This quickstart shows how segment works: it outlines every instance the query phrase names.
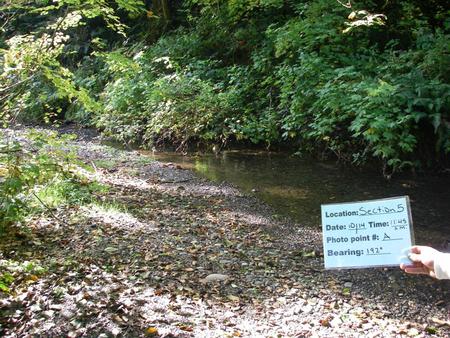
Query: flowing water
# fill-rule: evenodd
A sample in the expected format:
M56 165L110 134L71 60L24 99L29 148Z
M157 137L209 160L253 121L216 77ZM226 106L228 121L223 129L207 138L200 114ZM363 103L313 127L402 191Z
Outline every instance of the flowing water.
M160 161L176 163L185 168L194 170L197 174L216 182L226 181L236 186L246 193L254 194L271 206L277 214L289 216L301 224L309 226L320 226L320 204L365 200L408 195L411 200L414 226L450 234L450 175L398 178L388 181L382 178L379 171L360 170L339 165L334 162L321 162L313 160L306 160L280 153L241 151L227 151L218 155L184 156L173 153L163 153L147 154Z

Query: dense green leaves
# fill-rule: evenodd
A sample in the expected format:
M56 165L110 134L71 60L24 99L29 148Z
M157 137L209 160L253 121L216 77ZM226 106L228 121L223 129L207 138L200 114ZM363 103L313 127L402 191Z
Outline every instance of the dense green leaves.
M100 187L96 184L88 185L86 179L80 174L75 154L68 143L74 139L74 135L59 135L54 132L33 130L26 134L16 136L10 132L0 137L0 234L9 227L24 220L27 215L36 212L45 211L61 205L78 204L92 200L92 192Z
M349 8L335 1L317 0L308 2L271 0L257 1L224 1L194 0L182 2L153 1L149 9L141 1L66 0L55 3L45 1L27 13L38 23L39 29L27 34L5 33L7 47L3 53L2 93L7 94L2 113L7 119L17 115L41 121L63 116L87 123L93 123L118 140L149 143L164 140L184 145L190 142L221 142L246 140L260 144L288 144L300 151L327 153L358 164L377 159L386 173L407 167L442 163L450 152L449 81L449 34L450 22L443 1L437 0L427 7L415 1L379 4L371 1L357 1ZM94 27L110 27L119 34L87 33L83 26L93 27L93 21L99 19ZM125 23L134 27L130 39L115 43L115 37L125 33ZM18 6L23 16L28 12L23 7ZM139 17L145 8L148 15ZM82 42L83 35L92 40Z
M101 108L87 90L74 81L73 65L66 64L68 59L68 54L73 48L71 44L72 38L79 29L95 18L101 18L105 26L124 36L126 27L121 21L116 11L116 7L134 15L143 12L144 5L142 1L116 1L116 5L104 0L62 0L57 2L47 1L41 1L30 4L19 2L6 3L3 7L5 14L6 21L2 28L2 37L7 48L0 50L2 56L0 66L0 83L1 107L0 118L7 120L14 120L19 119L37 122L63 116L66 110L75 109L91 112L96 112ZM22 25L28 27L30 21L35 23L22 34ZM18 26L21 29L17 32L13 29Z
M34 141L25 147L20 143L10 136L2 136L0 146L0 206L0 229L5 228L14 223L21 220L27 209L30 207L27 198L34 188L47 182L61 175L66 175L69 171L69 157L64 150L59 150L48 148L58 144L54 134L46 136L43 134L33 133L28 136Z

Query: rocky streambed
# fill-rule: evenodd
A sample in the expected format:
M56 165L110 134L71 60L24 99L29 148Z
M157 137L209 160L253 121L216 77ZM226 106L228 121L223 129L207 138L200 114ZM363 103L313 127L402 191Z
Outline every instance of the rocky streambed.
M98 203L90 205L75 205L55 210L56 218L44 213L28 221L28 235L1 242L0 270L20 274L11 293L0 293L0 335L7 337L328 337L445 337L449 335L450 281L437 281L427 277L406 275L398 268L333 271L324 271L320 229L303 226L289 219L278 216L265 204L227 183L212 183L175 164L152 161L135 151L119 150L102 144L95 132L68 130L79 134L73 145L81 161L92 168L88 179L109 187L97 195ZM17 268L24 261L43 268L39 273Z

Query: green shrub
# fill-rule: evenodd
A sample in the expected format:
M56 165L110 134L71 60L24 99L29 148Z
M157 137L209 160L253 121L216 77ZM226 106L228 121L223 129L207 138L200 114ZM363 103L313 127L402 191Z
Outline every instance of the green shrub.
M105 112L99 116L97 125L103 128L108 135L113 135L118 139L125 142L138 140L148 143L155 139L169 139L183 144L193 139L213 140L227 134L224 118L225 114L230 114L230 95L195 74L205 71L202 66L200 71L194 66L184 70L178 65L173 63L168 56L143 65L135 64L136 68L127 74L121 73L120 78L108 84L104 93L105 101ZM118 67L118 63L125 63L129 61L116 59L112 67Z
M75 204L89 200L95 185L91 187L83 184L77 173L76 158L74 152L69 149L67 143L74 137L70 135L59 136L54 132L48 132L30 131L20 143L11 136L3 136L0 143L0 232L17 223L22 221L26 215L33 211L56 207L62 204Z
M444 163L450 151L449 112L450 20L441 0L428 5L412 1L383 3L364 1L353 3L351 9L333 1L321 0L302 2L276 0L216 2L197 0L170 3L160 22L151 7L146 18L141 16L142 1L115 1L124 13L102 2L76 1L59 1L44 13L42 8L24 17L38 22L39 31L2 34L1 39L9 48L2 51L0 93L7 93L2 112L7 119L18 115L29 121L49 121L56 117L98 126L107 134L123 142L150 143L163 140L183 145L192 142L224 142L228 140L247 141L267 146L285 143L302 152L330 154L359 165L375 159L387 173L403 169ZM117 37L125 34L123 22L135 22L134 35L125 40ZM69 15L61 23L67 28L55 29L55 23L64 17L64 8ZM49 40L58 41L42 51L37 46L49 44ZM95 33L88 30L95 22L100 28ZM155 27L152 32L143 32L144 27ZM119 34L107 34L109 26ZM85 17L76 16L81 7ZM125 12L134 14L131 19Z

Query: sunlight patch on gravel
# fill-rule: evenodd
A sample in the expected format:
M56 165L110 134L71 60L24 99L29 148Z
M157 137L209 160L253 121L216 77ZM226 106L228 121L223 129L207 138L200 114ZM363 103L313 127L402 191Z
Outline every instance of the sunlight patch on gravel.
M154 185L149 183L144 180L134 177L126 176L122 174L118 175L113 175L109 174L108 176L104 176L99 179L100 183L126 187L135 189L140 190L145 190L154 189Z
M140 190L145 190L154 189L154 184L149 183L145 180L122 174L124 173L116 174L111 174L104 170L98 169L93 173L88 171L84 169L79 168L78 173L93 181L108 185L120 186Z
M156 226L152 221L151 223L145 222L145 223L140 221L132 215L126 212L121 211L114 208L103 207L98 205L90 205L81 208L85 215L91 219L101 223L108 224L112 226L120 227L137 228L141 228L157 230Z

